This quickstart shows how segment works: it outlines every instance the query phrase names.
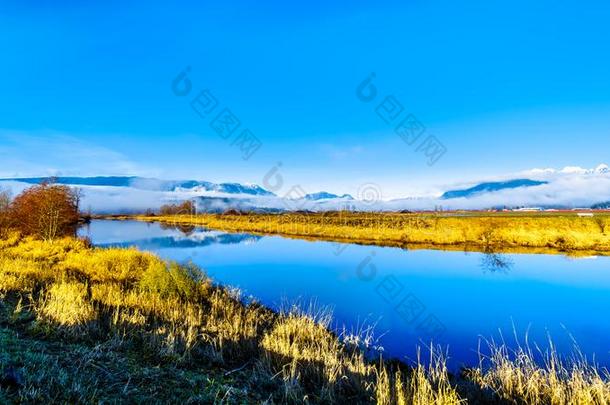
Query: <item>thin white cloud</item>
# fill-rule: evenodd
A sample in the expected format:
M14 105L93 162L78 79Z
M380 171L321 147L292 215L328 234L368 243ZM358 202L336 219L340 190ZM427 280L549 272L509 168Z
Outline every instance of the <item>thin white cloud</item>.
M0 129L0 160L3 164L0 168L0 177L16 177L62 175L125 175L142 173L143 169L123 154L108 147L85 141L76 136L56 131L47 130L43 131L24 131Z

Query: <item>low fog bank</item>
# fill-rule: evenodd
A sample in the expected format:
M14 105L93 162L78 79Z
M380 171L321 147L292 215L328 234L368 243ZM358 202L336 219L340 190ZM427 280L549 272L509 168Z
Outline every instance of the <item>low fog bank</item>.
M385 201L363 201L346 198L337 198L322 200L290 200L272 196L257 196L242 194L234 194L194 190L164 191L156 184L138 185L138 187L88 186L77 186L82 192L81 210L99 214L121 214L142 213L148 210L157 210L164 204L178 203L187 200L195 201L199 212L222 212L228 210L277 212L282 211L328 211L333 210L376 211L431 210L435 209L450 210L464 209L475 210L494 208L541 207L552 208L586 208L599 203L610 201L610 176L606 174L596 175L585 173L571 173L555 177L549 183L530 187L522 187L482 193L466 198L443 199L439 198L408 198ZM14 197L32 184L13 181L1 181L0 188L10 190Z

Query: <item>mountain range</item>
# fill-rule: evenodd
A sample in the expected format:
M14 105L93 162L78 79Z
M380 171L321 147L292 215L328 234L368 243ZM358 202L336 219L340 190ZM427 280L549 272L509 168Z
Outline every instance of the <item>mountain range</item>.
M0 179L0 181L12 181L21 182L29 184L39 184L45 181L51 180L57 184L61 184L77 186L95 186L118 187L131 187L136 189L154 191L186 191L184 190L214 192L232 194L242 194L264 196L273 196L274 194L256 185L246 185L238 183L213 183L205 181L187 180L183 181L163 180L131 176L99 176L95 177L57 177L51 178L39 177L4 179Z
M265 212L296 211L320 211L344 209L368 211L390 211L444 209L483 209L497 207L507 207L511 208L536 206L549 208L606 207L610 198L610 170L607 165L602 164L590 170L571 166L559 170L551 169L532 169L513 176L491 181L475 182L459 187L454 187L430 196L412 196L400 199L380 201L362 201L348 194L340 195L325 191L307 194L300 198L284 198L258 185L235 183L218 183L196 180L164 180L133 176L55 177L54 182L81 188L84 192L83 206L95 212L106 213L140 212L146 209L156 209L163 204L183 201L187 199L195 201L200 211L213 212L222 212L228 209ZM33 184L39 184L50 179L43 177L0 178L0 188L10 188L14 195Z

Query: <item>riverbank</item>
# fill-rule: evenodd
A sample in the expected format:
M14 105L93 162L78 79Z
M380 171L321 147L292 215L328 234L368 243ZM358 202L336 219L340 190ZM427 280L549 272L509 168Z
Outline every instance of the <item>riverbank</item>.
M91 247L84 241L69 238L46 242L13 235L0 244L0 402L58 402L81 403L126 401L132 402L251 403L302 403L306 397L310 403L396 403L420 395L428 403L458 404L456 390L450 386L448 373L440 361L431 370L421 366L414 369L396 363L386 364L376 355L368 361L364 336L337 336L328 329L330 318L325 312L305 313L295 308L280 314L252 302L246 303L233 291L216 285L196 268L165 262L153 255L132 249L100 249Z
M329 330L331 316L324 312L306 312L293 308L283 313L276 313L254 302L244 302L235 292L215 284L196 268L165 262L151 254L132 249L94 249L85 241L68 238L45 242L13 234L0 242L0 402L58 402L81 403L102 402L277 403L343 403L414 404L503 403L504 399L516 403L606 403L610 398L610 385L601 372L583 362L564 364L553 352L543 368L535 364L533 355L525 349L510 350L502 346L490 348L490 358L458 375L449 375L443 357L434 357L430 366L401 364L395 361L385 361L368 343L367 335L337 335Z
M111 219L132 219L144 221L158 221L171 224L201 226L226 231L259 234L275 234L290 237L352 243L409 248L437 249L513 253L558 253L574 255L610 255L610 216L605 213L589 217L580 217L573 213L550 214L468 214L464 215L331 212L327 213L255 214L241 214L237 213L163 216L119 216L105 217Z

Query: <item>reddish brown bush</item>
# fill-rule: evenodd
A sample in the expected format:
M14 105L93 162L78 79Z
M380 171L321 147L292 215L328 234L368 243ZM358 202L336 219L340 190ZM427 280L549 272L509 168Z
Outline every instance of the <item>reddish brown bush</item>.
M57 237L74 234L79 218L79 202L80 196L78 192L66 186L44 183L25 190L19 195L14 200L10 205L10 214L13 226L20 230L23 234L36 236L46 240L53 239Z

